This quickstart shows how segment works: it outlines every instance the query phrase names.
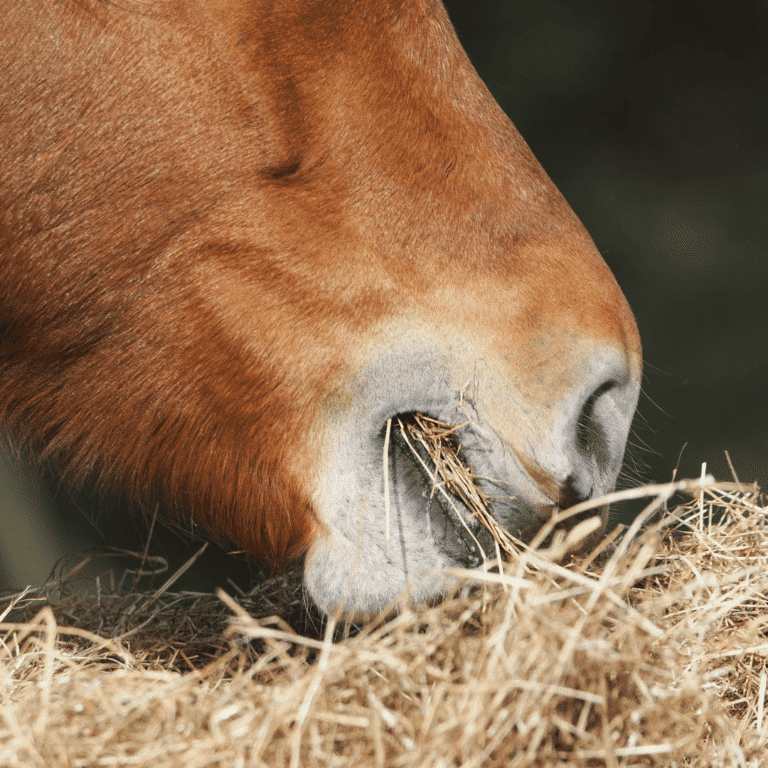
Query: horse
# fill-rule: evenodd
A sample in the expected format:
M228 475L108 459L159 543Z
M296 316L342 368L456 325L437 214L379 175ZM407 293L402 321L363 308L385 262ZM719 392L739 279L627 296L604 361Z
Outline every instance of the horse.
M321 610L353 619L375 615L406 590L413 605L434 602L454 586L451 567L475 567L494 552L491 536L462 505L447 505L402 443L388 440L392 423L415 412L455 425L455 436L497 523L527 542L555 512L611 491L619 473L640 386L641 352L637 327L626 299L584 228L473 69L439 0L17 0L0 18L0 421L26 451L76 485L93 479L106 491L121 489L143 511L161 504L171 517L276 565L304 556L305 589Z

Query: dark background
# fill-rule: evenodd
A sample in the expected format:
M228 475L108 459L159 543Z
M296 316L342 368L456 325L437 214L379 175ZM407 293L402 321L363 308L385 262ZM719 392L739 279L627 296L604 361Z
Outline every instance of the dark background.
M768 103L768 4L748 1L548 0L447 0L446 5L460 39L484 81L591 234L633 306L644 345L645 378L626 468L631 480L668 481L680 455L678 476L699 476L703 461L717 479L732 479L724 453L727 449L739 478L768 488Z
M625 292L636 315L644 345L645 380L623 483L667 481L679 462L678 476L699 476L703 461L719 480L732 477L723 451L728 450L740 480L768 486L768 397L768 141L768 9L763 1L698 2L633 0L447 0L448 12L477 70L592 235ZM141 548L147 525L102 510L90 493L75 494L49 477L42 483L25 473L2 482L4 470L0 465L0 500L4 542L14 556L14 587L44 579L58 554L95 543ZM194 586L210 589L230 575L247 587L248 572L207 552L203 562L209 576L198 576ZM159 550L183 561L200 545L166 534ZM34 507L28 522L11 521L9 510L26 502ZM66 522L58 531L45 508L52 500ZM42 553L31 546L36 537L42 541Z

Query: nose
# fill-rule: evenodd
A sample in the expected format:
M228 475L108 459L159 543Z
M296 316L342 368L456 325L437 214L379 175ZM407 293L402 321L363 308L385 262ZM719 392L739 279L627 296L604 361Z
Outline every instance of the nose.
M559 406L553 434L553 464L548 473L555 481L557 486L552 497L560 508L566 508L576 503L608 493L613 489L622 464L625 446L639 393L639 371L634 371L625 353L609 348L598 348L585 357L577 367L578 384Z

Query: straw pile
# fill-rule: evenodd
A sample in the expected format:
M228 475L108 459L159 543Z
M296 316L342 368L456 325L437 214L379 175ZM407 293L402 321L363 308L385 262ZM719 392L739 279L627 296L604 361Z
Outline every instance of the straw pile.
M329 619L321 637L311 635L317 616L305 622L301 634L272 613L281 604L294 616L302 597L288 581L270 582L258 595L212 598L159 590L152 594L66 595L55 608L38 606L39 595L18 596L0 629L0 766L418 766L422 768L457 766L768 766L766 683L768 672L768 510L754 490L704 479L651 487L641 493L654 498L645 517L659 513L639 534L639 523L613 542L613 555L599 566L593 558L556 562L564 547L562 540L543 552L518 547L500 569L461 573L465 587L441 605L418 611L404 608L398 616L333 642L339 628ZM685 488L694 499L667 512L664 501ZM219 628L228 615L231 622L223 640Z

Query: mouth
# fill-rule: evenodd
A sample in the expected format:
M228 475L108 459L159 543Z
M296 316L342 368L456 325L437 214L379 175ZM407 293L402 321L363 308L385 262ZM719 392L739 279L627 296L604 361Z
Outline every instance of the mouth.
M381 352L322 402L310 430L308 445L316 446L307 480L318 528L305 557L305 582L309 594L327 614L342 606L346 617L371 615L402 599L419 606L441 598L457 586L454 568L476 568L507 553L488 528L496 529L510 543L509 558L543 544L552 556L587 551L589 533L599 537L598 525L579 525L585 517L594 518L600 497L612 489L624 450L629 409L633 408L637 390L610 352L596 358L564 395L569 380L557 378L558 394L541 403L537 397L546 393L546 382L538 382L534 395L524 395L516 379L510 380L463 342L448 345L450 355L443 351L443 334L418 344L412 340L422 331L410 328L402 350L398 337L379 339L397 351ZM467 471L469 483L452 482L441 470L448 454L459 458ZM417 414L431 418L444 450L436 455L422 429L414 431ZM588 498L595 500L574 509L578 516L566 520L567 510ZM475 489L486 498L479 511L472 501Z
M458 432L468 424L452 425L421 413L410 412L398 415L388 420L384 433L385 453L389 453L390 466L395 468L395 480L405 475L417 484L426 503L425 511L431 535L440 549L466 567L478 567L494 550L494 542L489 527L495 522L490 513L486 498L477 486L472 468L463 456ZM385 486L385 495L390 491Z
M435 543L461 565L473 569L488 559L519 551L524 541L530 539L545 522L541 507L535 511L517 495L509 484L476 474L474 467L483 462L483 453L491 449L470 418L461 424L451 424L421 413L407 413L393 417L387 427L390 434L392 449L400 460L409 460L413 473L418 474L428 504L426 512ZM517 529L509 524L512 520L518 524ZM547 512L553 505L546 505Z
M588 549L575 542L585 528L572 537L567 530L597 512L593 510L564 521L559 510L581 501L579 489L600 491L606 483L578 483L562 472L560 478L542 468L539 458L546 451L519 453L476 413L474 403L428 391L416 398L409 392L398 398L405 408L391 409L378 403L365 409L368 429L353 428L362 421L357 411L352 412L325 457L325 469L314 500L324 527L308 551L305 561L305 584L310 595L327 614L342 606L346 617L373 616L407 593L412 604L426 604L445 595L458 584L450 569L473 569L504 555L512 558L531 547L545 546L559 559L559 552Z
M532 506L511 492L504 482L477 475L461 441L473 427L471 419L462 424L451 424L421 413L410 412L397 415L389 419L384 429L385 450L393 467L401 467L401 473L421 484L421 492L426 502L426 512L430 531L436 544L456 561L469 568L477 567L488 559L519 551L524 544L534 539L538 546L549 546L556 531L569 531L585 520L600 514L601 510L593 509L573 515L567 515L567 508L587 499L575 498L567 483L558 495L558 501ZM474 457L482 461L481 455Z

